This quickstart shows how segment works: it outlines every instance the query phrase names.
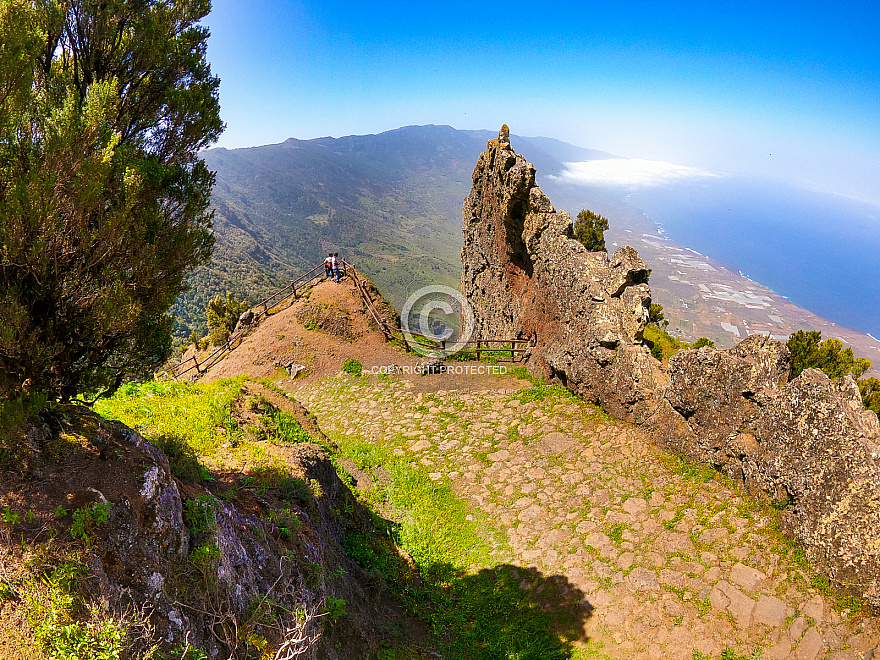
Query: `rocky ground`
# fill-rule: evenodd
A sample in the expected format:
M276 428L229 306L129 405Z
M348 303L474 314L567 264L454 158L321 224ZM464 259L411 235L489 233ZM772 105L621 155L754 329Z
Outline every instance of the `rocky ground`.
M485 533L494 540L496 562L535 568L548 576L562 576L585 595L584 657L633 658L715 658L729 647L741 655L774 659L811 660L818 658L848 660L880 658L880 626L875 618L853 614L811 585L811 577L781 546L769 512L746 500L709 470L688 468L659 453L637 428L612 420L557 388L534 387L523 381L460 378L446 386L442 375L398 379L341 375L303 383L294 395L315 414L325 432L353 435L384 445L422 465L436 482L447 484L473 507L474 515L493 521L500 534Z

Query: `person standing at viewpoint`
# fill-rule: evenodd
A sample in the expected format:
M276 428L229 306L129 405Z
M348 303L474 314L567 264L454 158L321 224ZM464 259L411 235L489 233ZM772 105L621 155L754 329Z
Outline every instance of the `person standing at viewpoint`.
M333 278L336 283L340 283L340 261L337 253L333 253L331 260L331 266L333 274Z

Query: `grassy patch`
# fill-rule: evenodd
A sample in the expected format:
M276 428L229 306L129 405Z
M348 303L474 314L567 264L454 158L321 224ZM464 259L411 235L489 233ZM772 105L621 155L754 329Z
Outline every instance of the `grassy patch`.
M108 616L99 609L89 609L83 596L87 591L84 584L86 573L82 558L76 555L58 558L51 567L46 556L32 569L28 570L18 563L19 571L11 583L15 588L8 591L22 600L25 616L32 630L34 644L45 660L118 660L126 647L127 622Z
M509 370L510 374L515 376L520 379L527 380L531 383L531 387L518 391L514 396L520 400L521 404L529 403L535 401L542 401L551 398L558 398L561 400L576 400L577 396L565 387L557 384L549 384L541 379L532 376L528 374L525 367L516 367Z
M342 367L342 371L351 375L356 376L361 376L363 368L362 363L355 359L349 359L345 361Z
M569 641L577 638L578 599L571 603L555 580L509 565L491 565L489 545L478 532L477 522L468 520L468 508L451 490L430 480L421 468L411 466L406 458L395 456L385 449L339 437L340 451L365 470L383 470L391 478L365 498L374 507L393 511L394 523L375 515L372 530L356 532L346 539L346 550L357 563L381 579L409 612L428 622L433 643L445 658L484 660L497 658L550 659L570 657ZM531 584L529 590L520 587L523 578ZM396 546L404 550L402 557Z
M196 454L211 457L216 455L226 437L236 437L240 435L238 426L230 412L231 403L241 392L244 376L204 385L198 384L165 382L131 383L123 386L112 398L97 402L94 408L97 413L109 419L117 419L138 430L143 430L149 439L153 440L160 436L172 437L184 443ZM226 433L218 433L217 429L223 429Z
M651 352L657 359L666 360L680 350L690 348L689 344L678 339L670 335L663 329L652 323L645 326L644 337L652 346Z

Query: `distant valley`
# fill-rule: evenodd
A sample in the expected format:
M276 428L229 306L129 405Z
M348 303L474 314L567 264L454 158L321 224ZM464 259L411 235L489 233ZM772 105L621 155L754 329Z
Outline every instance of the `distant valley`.
M179 299L174 310L179 319L177 334L186 335L192 327L204 332L204 308L210 297L228 290L254 303L320 261L327 252L335 250L370 276L398 309L412 292L426 284L460 285L461 205L470 188L473 168L488 139L495 137L492 131L459 131L447 126L411 126L376 135L286 141L280 144L234 150L214 149L204 154L209 167L218 173L214 196L216 246L212 263L194 273L192 289ZM671 331L689 340L705 335L725 347L755 331L782 337L798 329L816 329L849 342L857 353L880 363L880 344L865 335L809 313L735 270L676 245L670 238L673 229L691 245L697 228L683 223L664 234L642 207L669 218L675 214L675 205L656 191L632 195L619 188L573 186L560 178L568 163L611 158L609 154L550 139L512 136L513 147L537 167L539 183L557 207L573 214L586 207L609 217L611 226L605 236L611 252L616 244L633 244L654 271L650 280L654 299L664 305ZM693 221L694 214L681 216Z

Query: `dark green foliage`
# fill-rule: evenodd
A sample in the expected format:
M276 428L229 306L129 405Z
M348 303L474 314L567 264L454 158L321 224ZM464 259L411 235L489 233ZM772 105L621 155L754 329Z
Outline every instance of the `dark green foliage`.
M821 331L798 331L789 338L787 345L791 353L791 378L795 378L808 368L818 368L831 378L839 378L850 373L857 381L863 403L866 407L880 416L880 381L875 377L859 380L857 379L871 367L871 362L864 358L855 358L851 348L842 349L842 341L835 339L821 340Z
M354 359L348 359L343 365L342 370L346 373L356 376L360 376L362 373L362 364L358 360Z
M115 390L124 380L149 376L170 355L172 318L165 312L186 287L187 272L209 259L213 242L208 204L214 178L197 154L218 137L222 129L217 95L219 83L205 60L207 30L197 24L211 8L206 0L112 0L100 3L83 0L5 0L0 9L0 201L0 396L18 390L46 393L52 398L66 400L78 394Z
M608 229L609 223L608 219L589 210L582 210L577 216L573 228L575 238L579 241L590 251L606 251L604 232Z
M862 398L865 407L873 411L880 417L880 380L874 377L866 379L859 380L858 384Z
M215 526L215 514L216 500L212 497L208 495L200 495L193 499L188 499L184 501L183 521L187 528L194 534L198 534L211 531Z
M859 378L871 365L870 361L864 358L855 358L851 348L842 349L842 342L838 339L828 339L821 341L821 331L798 331L789 338L787 345L791 353L791 378L797 377L804 369L811 368L819 369L825 373L831 378L835 379L851 373L854 378Z
M696 349L706 346L713 348L716 348L713 340L703 337L696 340L692 347Z
M663 306L658 303L650 303L649 308L649 318L648 322L657 325L659 328L662 324L663 328L669 325L663 313Z
M342 617L347 615L347 612L344 607L346 603L345 599L329 597L326 600L326 613L331 622L335 623Z
M212 299L206 308L207 321L211 343L216 346L224 344L235 328L241 314L251 307L246 300L236 300L232 293L227 291L226 297L219 295ZM191 339L196 334L192 332Z
M76 539L80 539L85 542L87 546L91 546L96 526L100 524L104 524L108 521L110 508L110 504L101 502L95 502L89 507L78 508L74 511L71 518L70 533L72 538Z

